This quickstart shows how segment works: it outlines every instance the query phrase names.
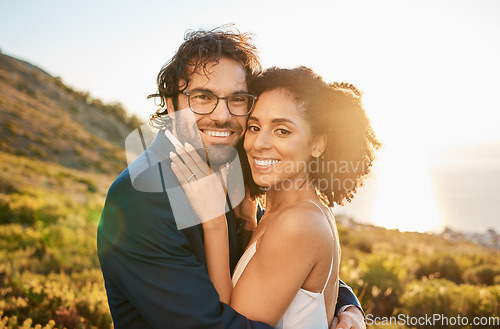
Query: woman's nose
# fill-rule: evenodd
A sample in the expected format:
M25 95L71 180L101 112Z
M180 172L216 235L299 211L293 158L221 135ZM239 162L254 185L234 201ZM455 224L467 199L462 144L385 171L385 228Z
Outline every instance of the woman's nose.
M253 147L256 149L269 149L271 146L271 139L268 132L262 131L261 131L257 134L256 134Z

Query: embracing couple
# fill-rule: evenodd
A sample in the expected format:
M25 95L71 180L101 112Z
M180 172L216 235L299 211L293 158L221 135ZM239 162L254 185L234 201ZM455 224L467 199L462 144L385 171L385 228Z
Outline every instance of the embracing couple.
M256 51L248 35L220 29L190 33L175 55L162 69L158 77L158 96L161 107L150 119L160 129L153 142L115 181L109 190L98 231L98 251L110 308L115 328L283 328L288 329L365 328L360 304L350 288L339 280L340 246L334 219L330 207L351 198L367 173L379 145L361 103L359 90L349 84L328 84L308 68L261 70ZM347 172L338 172L335 163L360 163Z

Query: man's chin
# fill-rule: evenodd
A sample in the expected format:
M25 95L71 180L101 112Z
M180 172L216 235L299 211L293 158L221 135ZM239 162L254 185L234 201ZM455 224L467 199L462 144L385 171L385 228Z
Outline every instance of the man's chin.
M206 148L207 154L211 167L219 166L227 163L232 162L237 155L237 151L235 147L230 145L207 145Z

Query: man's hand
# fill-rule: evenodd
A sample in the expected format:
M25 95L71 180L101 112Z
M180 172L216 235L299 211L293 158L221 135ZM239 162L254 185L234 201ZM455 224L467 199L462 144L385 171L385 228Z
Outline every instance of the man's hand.
M352 306L347 308L347 309L339 315L338 319L335 317L329 329L366 329L363 313L356 307Z

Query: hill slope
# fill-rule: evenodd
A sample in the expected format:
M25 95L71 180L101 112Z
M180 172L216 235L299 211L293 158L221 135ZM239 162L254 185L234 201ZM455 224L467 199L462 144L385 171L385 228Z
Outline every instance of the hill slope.
M125 167L123 147L125 138L139 123L136 117L128 117L120 104L105 105L99 100L91 99L88 93L76 91L62 83L60 79L51 76L42 70L28 63L0 53L0 149L4 152L59 164L66 167L88 171L88 170L115 174Z

